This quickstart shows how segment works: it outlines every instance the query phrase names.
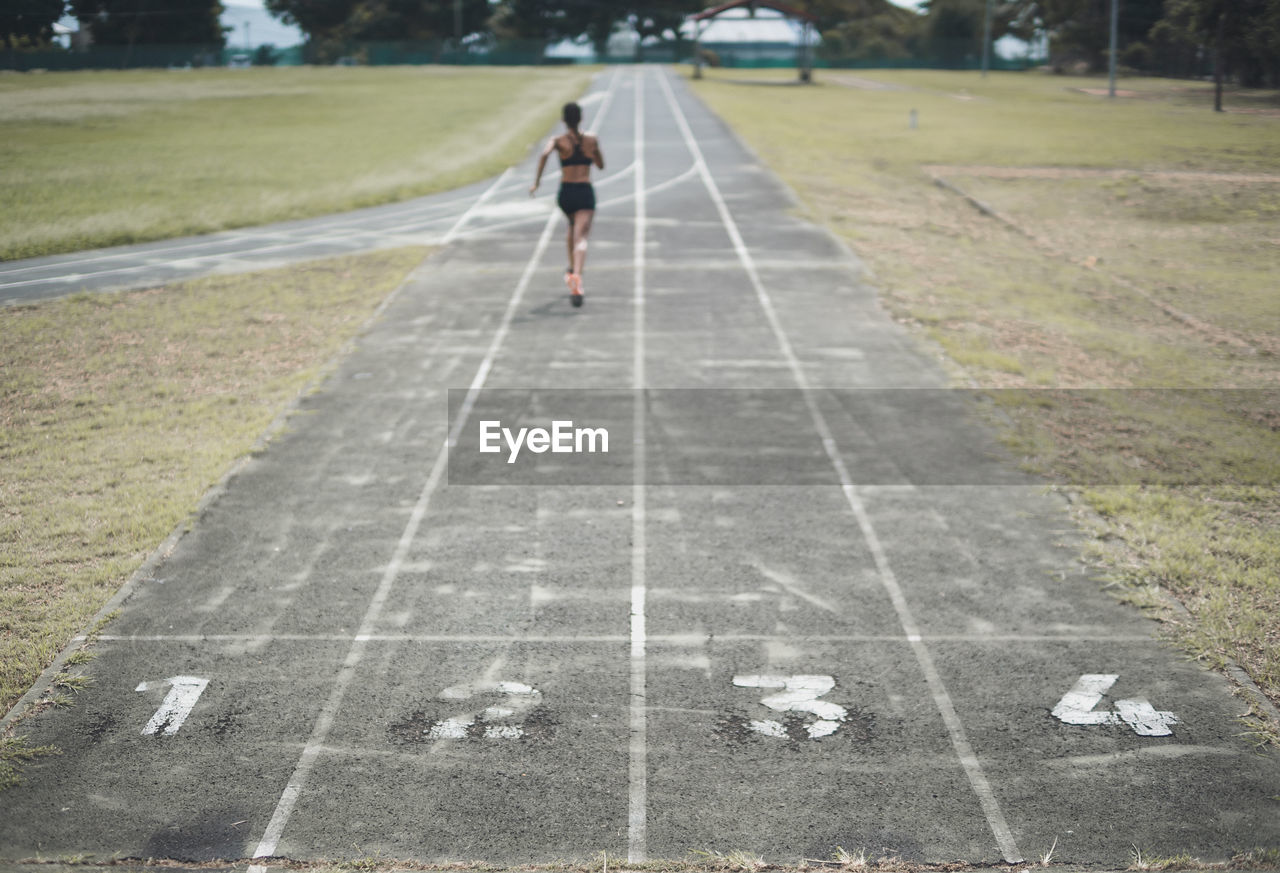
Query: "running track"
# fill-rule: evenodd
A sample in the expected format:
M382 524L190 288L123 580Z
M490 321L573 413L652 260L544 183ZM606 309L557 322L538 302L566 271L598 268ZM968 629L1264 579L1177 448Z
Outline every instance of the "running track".
M922 389L946 384L937 364L882 312L854 257L823 231L793 216L790 194L669 71L639 67L603 73L585 102L609 158L587 272L587 306L571 310L563 290L563 219L525 194L532 163L468 191L352 216L147 248L160 277L195 271L175 247L197 246L210 270L224 241L236 262L310 251L303 239L443 239L449 244L406 282L356 349L271 446L237 473L173 550L121 593L74 707L47 710L22 723L33 743L56 743L64 754L29 765L25 784L0 794L0 860L69 855L238 860L238 869L265 869L274 859L381 858L502 863L683 857L692 851L752 851L778 863L830 857L837 847L918 861L992 863L1040 859L1101 868L1127 865L1131 848L1217 860L1240 848L1280 845L1280 765L1240 739L1243 706L1223 680L1155 641L1155 626L1101 592L1083 565L1064 505L984 448L958 479L946 444L924 453L873 433L885 416L859 417L855 389ZM574 460L522 472L545 485L507 484L499 467L465 486L466 464L451 469L448 444L465 453L483 413L550 421L567 395L600 398L576 409L625 433L626 464L598 467L598 484L560 485ZM957 416L955 440L985 439ZM24 274L57 290L56 272Z

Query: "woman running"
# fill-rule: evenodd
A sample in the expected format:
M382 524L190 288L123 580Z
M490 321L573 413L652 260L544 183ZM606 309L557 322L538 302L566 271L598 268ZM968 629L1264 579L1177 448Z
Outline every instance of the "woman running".
M546 162L553 150L557 153L561 164L561 182L557 203L568 219L567 247L569 266L566 272L565 281L570 290L572 306L580 307L584 299L582 277L591 226L595 208L595 196L590 180L590 168L592 164L603 170L604 162L597 137L579 132L582 110L577 103L568 103L563 108L562 118L569 131L550 140L540 155L534 182L530 189L531 196L537 191Z

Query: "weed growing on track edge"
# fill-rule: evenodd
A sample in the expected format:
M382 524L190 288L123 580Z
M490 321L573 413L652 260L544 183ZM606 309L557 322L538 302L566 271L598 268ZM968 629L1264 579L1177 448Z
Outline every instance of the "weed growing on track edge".
M27 744L24 737L0 737L0 792L21 782L21 764L44 756L60 754L54 746L42 746L34 747Z

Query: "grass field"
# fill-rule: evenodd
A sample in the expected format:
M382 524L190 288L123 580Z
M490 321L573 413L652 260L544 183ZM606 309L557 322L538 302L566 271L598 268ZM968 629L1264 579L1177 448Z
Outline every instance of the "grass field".
M1273 702L1280 701L1280 402L1280 156L1280 101L1273 92L1228 93L1226 115L1211 112L1211 94L1203 84L1164 80L1121 80L1126 97L1105 100L1106 82L1041 74L819 70L815 87L779 87L794 72L715 70L694 88L793 186L814 218L838 231L871 267L883 300L896 317L947 352L958 383L1004 388L1201 388L1178 408L1139 402L1137 392L1109 392L1108 408L1065 400L1062 392L1034 391L1001 397L1013 419L1006 436L1043 471L1070 484L1081 500L1080 522L1096 534L1092 555L1115 591L1153 610L1194 656L1222 666L1228 657L1242 665ZM1277 741L1277 724L1253 724L1259 740ZM1147 484L1121 486L1116 470L1132 471ZM982 214L959 190L1001 216ZM1169 605L1171 593L1189 612Z
M556 120L561 104L582 94L590 74L574 68L306 67L228 70L83 72L0 76L0 260L170 237L328 213L447 189L496 174L518 158Z
M0 561L0 713L6 712L76 633L80 632L137 567L191 511L236 458L247 454L268 426L428 252L420 247L318 261L299 267L205 279L137 292L84 294L35 306L0 309ZM0 746L0 788L5 783L4 760L21 749Z

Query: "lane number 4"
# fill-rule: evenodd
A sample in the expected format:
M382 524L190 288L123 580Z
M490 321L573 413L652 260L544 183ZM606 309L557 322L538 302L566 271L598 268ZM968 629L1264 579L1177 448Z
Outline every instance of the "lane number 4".
M1177 724L1179 720L1172 712L1158 711L1144 698L1116 700L1115 711L1102 711L1094 709L1118 678L1118 674L1083 674L1077 681L1071 690L1066 693L1052 710L1052 715L1068 725L1109 725L1126 724L1139 736L1168 736L1172 734L1171 725Z

